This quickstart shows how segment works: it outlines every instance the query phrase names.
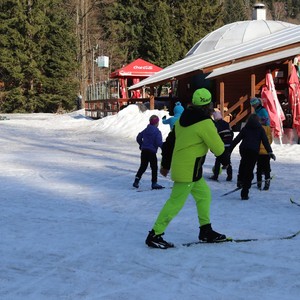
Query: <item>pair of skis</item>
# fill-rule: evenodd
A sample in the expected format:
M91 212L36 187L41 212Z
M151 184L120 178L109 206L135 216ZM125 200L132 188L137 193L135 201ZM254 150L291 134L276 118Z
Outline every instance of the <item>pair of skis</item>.
M233 242L236 243L254 242L259 241L265 241L284 240L289 240L294 238L299 235L300 235L300 230L293 234L279 237L265 238L256 238L240 239L236 239L229 237L225 239L220 241L216 241L215 243ZM195 241L191 242L182 244L183 246L188 247L199 244L207 244L207 242L199 241ZM290 201L292 204L300 207L300 202L297 202L290 198Z
M222 195L221 194L222 198L224 196L226 196L235 192L241 189L242 189L242 187L238 187L230 191L225 193ZM250 184L253 185L254 185L258 183L257 181L252 183ZM262 180L261 183L265 182L267 180ZM270 180L274 179L273 178L273 177L274 176L270 177Z
M241 239L237 239L231 238L229 237L223 240L217 241L213 243L219 243L230 242L239 243L254 242L265 241L284 240L289 240L294 238L300 234L300 230L295 233L290 235L278 237L268 238L257 238ZM202 241L193 241L195 242L191 242L182 244L182 246L188 247L200 244L209 244L209 243Z

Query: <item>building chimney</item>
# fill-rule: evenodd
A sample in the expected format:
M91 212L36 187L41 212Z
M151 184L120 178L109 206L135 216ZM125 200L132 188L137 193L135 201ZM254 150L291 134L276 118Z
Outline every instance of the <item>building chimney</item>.
M264 4L260 3L256 3L255 5L254 3L253 10L252 19L255 20L266 20L266 9Z

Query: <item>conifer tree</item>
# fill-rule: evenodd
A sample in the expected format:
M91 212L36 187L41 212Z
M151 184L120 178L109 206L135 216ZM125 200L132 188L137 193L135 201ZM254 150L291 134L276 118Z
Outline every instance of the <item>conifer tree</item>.
M248 20L249 18L247 14L247 8L245 5L243 0L226 0L224 6L223 14L224 14L223 20L224 24L227 24L232 23L237 21L241 21Z
M150 0L151 1L143 1L142 10L148 12L144 16L145 20L143 28L142 42L140 44L139 48L139 52L145 59L150 61L162 67L166 67L174 62L178 59L177 46L178 42L176 39L174 28L171 17L171 12L170 8L165 1L158 1L154 2Z
M181 55L186 54L192 47L195 43L206 35L219 27L223 25L222 18L222 5L219 1L209 0L189 0L182 2L169 0L169 5L172 7L173 11L174 20L173 21L177 38L180 44L179 44Z
M116 0L109 5L104 1L100 5L102 13L99 21L103 29L105 40L110 40L115 51L112 55L114 58L119 57L123 57L123 64L127 63L139 57L150 61L162 67L169 65L179 59L183 58L188 51L199 39L218 27L222 22L222 6L219 1L211 0L188 0L184 1L164 0L159 0L155 1L149 0L140 1L136 0Z
M1 21L0 32L0 73L2 82L0 110L4 112L54 112L60 107L68 109L73 107L76 92L73 74L76 66L75 59L76 48L74 28L71 27L70 19L60 0L38 0L32 1L2 0L0 6Z
M109 42L110 47L106 48L108 53L114 60L112 67L113 69L118 68L123 64L127 64L140 56L138 49L139 45L142 41L142 30L145 21L144 18L145 12L140 9L139 2L138 0L117 0L112 2L100 1L99 6L101 13L99 20L99 24L102 28L103 35L102 37L104 41Z

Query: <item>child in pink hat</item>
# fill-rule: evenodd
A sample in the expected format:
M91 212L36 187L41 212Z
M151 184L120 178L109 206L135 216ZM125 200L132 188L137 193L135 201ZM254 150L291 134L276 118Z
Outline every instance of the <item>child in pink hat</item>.
M153 189L162 189L163 187L157 183L158 165L157 160L157 151L159 147L161 148L163 143L162 138L162 134L158 128L159 122L159 117L156 115L152 115L149 120L149 123L145 129L137 135L136 140L139 145L141 152L141 159L140 166L136 174L134 182L132 187L139 188L139 182L147 168L150 162L150 167L152 172L151 187Z

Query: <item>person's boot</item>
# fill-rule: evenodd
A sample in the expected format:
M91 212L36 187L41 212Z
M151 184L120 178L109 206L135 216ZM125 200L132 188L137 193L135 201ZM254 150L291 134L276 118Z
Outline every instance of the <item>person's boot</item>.
M215 175L211 175L213 176L209 177L210 180L218 181L218 176Z
M241 193L241 199L244 200L248 200L249 198L248 193L249 195L249 190L245 188L242 188Z
M260 191L262 188L262 175L261 174L257 174L257 187Z
M228 165L227 170L227 176L226 181L232 181L232 166L230 165Z
M151 186L152 189L163 189L164 187L160 185L155 182L153 182Z
M163 239L162 236L164 233L156 235L153 229L149 232L149 233L145 241L145 242L149 247L154 248L165 249L174 247L174 244L168 242Z
M135 180L133 184L133 187L138 188L139 188L139 184L140 178L136 177L135 176Z
M257 181L257 187L260 191L262 188L262 182L261 181Z
M269 190L270 184L270 179L266 179L265 182L264 190Z
M208 242L209 243L213 243L222 241L226 240L226 235L218 233L212 229L211 224L205 224L207 225L200 226L200 230L199 235L198 237L200 241Z
M232 181L232 175L227 175L226 181Z

